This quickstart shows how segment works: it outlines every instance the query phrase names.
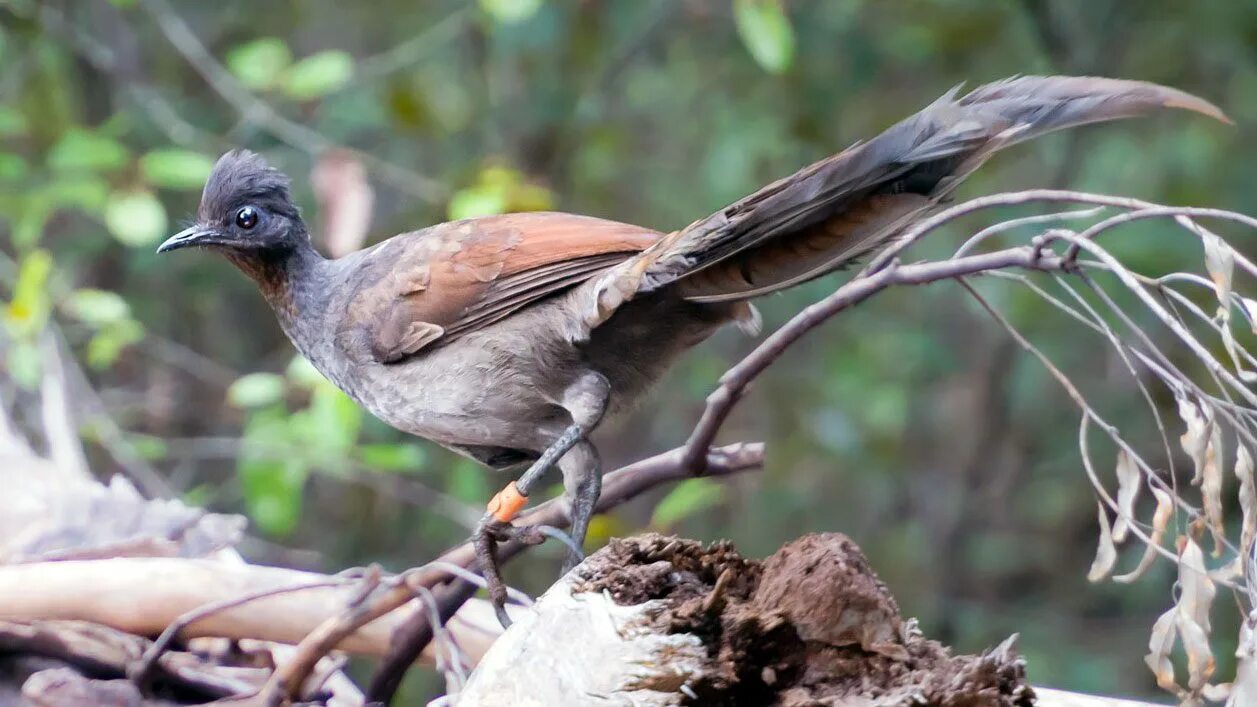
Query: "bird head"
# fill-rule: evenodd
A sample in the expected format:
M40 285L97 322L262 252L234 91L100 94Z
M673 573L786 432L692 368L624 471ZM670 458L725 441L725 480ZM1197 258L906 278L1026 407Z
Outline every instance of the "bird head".
M288 177L268 164L259 154L246 150L233 150L220 157L206 182L198 210L196 223L171 237L160 245L157 252L162 253L191 246L208 247L238 256L276 254L291 250L307 242L309 237L298 210L291 200Z

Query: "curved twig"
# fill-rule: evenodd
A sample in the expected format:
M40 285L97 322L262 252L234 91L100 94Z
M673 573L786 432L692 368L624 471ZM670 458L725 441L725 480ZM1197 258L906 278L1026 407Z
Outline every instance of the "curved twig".
M1020 246L983 254L942 261L905 265L891 264L876 270L868 269L830 295L806 308L768 337L749 354L722 375L719 385L707 398L706 407L686 443L683 464L696 473L703 473L704 451L711 445L722 424L749 384L798 340L827 320L889 287L897 285L920 285L995 270L1016 268L1047 271L1064 271L1067 265L1060 257L1028 246Z

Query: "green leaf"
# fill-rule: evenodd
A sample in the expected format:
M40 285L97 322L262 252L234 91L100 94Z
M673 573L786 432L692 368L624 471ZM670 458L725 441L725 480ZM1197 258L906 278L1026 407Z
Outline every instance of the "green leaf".
M20 213L12 228L12 241L20 249L24 250L32 247L39 242L46 224L53 210L49 200L38 196L26 200Z
M216 494L217 489L212 485L208 483L203 483L192 487L182 492L181 497L183 502L190 506L199 507L203 508L208 506Z
M168 444L161 438L153 435L133 434L126 437L132 450L143 459L150 460L161 460L168 454Z
M106 179L90 174L66 175L44 186L41 193L51 206L62 207L76 207L91 213L99 213L109 201L109 188Z
M506 195L502 189L492 185L476 185L459 190L452 195L448 207L448 215L451 220L458 220L482 216L499 214L505 211L507 203Z
M25 135L28 129L27 121L24 115L16 109L10 106L0 105L0 137L12 137Z
M47 293L47 284L52 271L53 262L50 254L43 250L34 250L22 258L12 300L6 309L6 323L10 332L18 336L30 336L42 330L47 318L51 304Z
M362 421L362 411L347 395L330 383L326 382L315 388L307 411L309 424L307 440L310 448L318 450L320 457L328 461L337 461L345 456L357 440Z
M291 416L283 406L270 406L253 410L248 416L242 439L241 459L283 459L295 457L298 444L291 431Z
M514 24L530 18L542 7L542 0L479 0L480 7L486 12L497 22L501 24Z
M678 522L701 511L716 505L724 498L726 491L724 486L710 479L704 478L692 478L681 482L666 495L655 508L651 520L651 526L660 529L670 528Z
M15 341L8 347L5 364L8 375L23 388L34 389L40 384L43 358L38 346L30 342L22 341Z
M297 100L310 100L330 93L345 85L352 77L354 66L353 58L347 52L330 50L317 53L307 57L290 67L284 75L281 88L285 95Z
M214 162L210 157L200 153L182 149L172 148L151 151L140 159L141 172L149 182L159 187L174 189L200 189L211 172Z
M53 169L59 171L76 171L109 172L122 168L127 164L130 156L129 151L122 145L112 138L79 128L70 128L48 152L47 163Z
M394 472L415 472L422 468L426 459L426 454L422 447L412 444L401 443L397 444L369 444L361 446L358 451L361 462L366 466L374 470Z
M540 211L551 210L554 206L554 196L551 190L543 186L531 184L520 184L511 191L508 206L508 210L512 212L531 211Z
M453 467L447 483L447 491L450 495L463 502L475 504L485 503L491 493L483 470L474 462L468 459L460 459Z
M166 212L161 202L149 191L134 191L132 192L116 192L110 196L109 201L105 208L104 217L106 227L115 238L126 245L135 247L148 245L156 241L165 234L168 224Z
M292 532L300 520L302 509L302 493L309 470L297 459L276 460L243 459L237 469L249 517L266 533L276 536L283 536Z
M762 68L773 73L782 73L791 66L795 48L795 39L789 19L784 11L780 0L734 0L735 23L741 39L753 58Z
M0 153L0 181L13 182L24 181L29 173L29 167L25 159L19 155L10 153Z
M71 316L90 326L99 327L130 317L130 310L126 301L118 293L96 289L79 289L72 293L64 303L64 307Z
M306 358L298 354L292 358L285 371L285 377L294 384L310 389L329 383Z
M111 366L126 347L141 340L144 332L142 326L137 322L131 319L124 319L109 324L98 331L88 343L86 355L88 364L95 369L100 370Z
M267 36L238 46L229 51L226 56L226 63L231 73L247 87L253 90L267 90L275 86L292 61L291 53L282 39Z
M477 180L480 185L507 191L519 184L523 181L523 175L517 170L500 165L490 165L483 168L477 176Z
M512 212L547 210L554 207L553 194L545 187L527 183L524 174L517 170L499 165L491 165L484 168L478 173L475 183L455 192L448 205L448 217L454 220Z
M259 372L244 375L232 383L227 390L227 399L230 404L238 408L255 408L272 404L282 399L284 394L284 380L281 376L271 373L264 373Z

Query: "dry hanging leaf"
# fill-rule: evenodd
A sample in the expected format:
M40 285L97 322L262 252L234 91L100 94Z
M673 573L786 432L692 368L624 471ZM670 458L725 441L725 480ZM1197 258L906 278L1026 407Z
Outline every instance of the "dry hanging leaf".
M1257 334L1257 300L1243 297L1238 297L1239 301L1250 323L1250 327L1254 334Z
M1206 268L1214 285L1219 304L1215 316L1216 320L1220 327L1224 345L1233 362L1237 375L1245 382L1257 382L1257 373L1245 369L1241 363L1234 335L1230 328L1235 252L1224 239L1185 216L1178 216L1176 221L1199 237L1202 241ZM1253 331L1257 333L1257 320L1253 320L1253 312L1245 298L1238 297L1239 302L1248 314Z
M1206 570L1203 553L1198 545L1192 539L1186 539L1180 556L1178 582L1180 589L1180 597L1177 605L1179 609L1187 618L1201 627L1206 635L1212 630L1209 616L1212 602L1216 594L1216 589Z
M1192 460L1194 469L1193 484L1200 484L1203 478L1204 468L1209 438L1209 421L1201 407L1183 395L1176 395L1178 411L1187 428L1180 438L1180 443L1183 449Z
M1106 513L1103 504L1098 503L1098 520L1100 527L1099 541L1096 555L1087 577L1090 582L1098 582L1104 579L1111 571L1115 563L1117 555Z
M1201 696L1206 700L1210 702L1221 702L1228 699L1232 690L1232 683L1222 683L1220 684L1213 684L1205 685L1201 691Z
M361 248L370 227L374 194L361 161L351 152L344 150L331 150L320 155L311 174L311 182L318 202L322 225L322 239L331 257L341 257Z
M1209 644L1209 637L1204 629L1180 611L1175 621L1188 661L1188 688L1196 695L1206 686L1216 667L1216 663Z
M1172 607L1158 618L1154 624L1149 638L1149 652L1145 657L1145 663L1154 674L1158 686L1164 690L1177 694L1179 690L1175 680L1174 667L1170 656L1176 640L1176 608Z
M1128 535L1130 524L1134 518L1134 507L1142 485L1139 470L1131 456L1124 449L1120 449L1118 454L1116 470L1119 485L1117 495L1118 515L1114 522L1112 530L1112 538L1115 543L1123 543Z
M1177 222L1201 238L1204 249L1206 267L1214 284L1219 304L1215 317L1220 326L1224 345L1233 362L1236 371L1241 380L1248 383L1257 382L1257 372L1246 370L1242 365L1234 335L1230 327L1235 252L1225 240L1185 216L1176 217ZM1257 301L1246 298L1235 296L1248 318L1253 331L1257 334Z
M1246 707L1257 704L1257 612L1253 612L1241 626L1238 646L1236 651L1237 665L1236 673L1226 707Z
M1172 496L1166 491L1154 486L1152 492L1157 501L1157 507L1154 513L1149 541L1145 547L1145 551L1139 563L1134 570L1122 575L1114 576L1113 581L1121 583L1131 583L1144 574L1154 561L1157 555L1156 548L1161 545L1169 520L1173 517L1174 503Z
M1232 289L1232 281L1234 266L1234 254L1230 246L1215 234L1202 229L1207 234L1205 241L1206 266L1214 283L1219 301L1219 318L1225 321L1229 319L1229 302Z
M1176 607L1177 611L1176 626L1188 660L1188 687L1194 696L1199 695L1212 676L1216 665L1209 642L1211 605L1216 593L1216 589L1206 570L1203 553L1195 542L1189 539L1185 543L1180 557L1179 576L1180 597Z
M1223 524L1222 487L1223 483L1222 462L1223 453L1221 428L1211 416L1209 442L1206 448L1204 466L1202 472L1201 491L1203 499L1203 509L1214 543L1213 557L1220 557L1225 549L1225 528Z
M1208 574L1211 580L1217 583L1231 582L1240 579L1243 575L1243 571L1241 557L1237 556L1229 562L1222 566L1209 571Z
M1218 312L1219 319L1224 322L1229 319L1229 303L1231 295L1235 259L1233 250L1223 239L1185 216L1178 216L1177 222L1200 237L1203 243L1205 264L1215 288L1220 305Z
M1241 541L1239 551L1245 574L1248 575L1248 567L1252 559L1254 537L1257 536L1257 491L1254 487L1254 466L1253 461L1246 447L1239 443L1237 449L1234 473L1239 481L1239 489L1238 493L1242 519Z
M1257 372L1247 370L1242 363L1239 353L1239 347L1235 339L1234 334L1229 324L1224 322L1220 326L1220 330L1224 345L1232 361L1236 374L1243 382L1250 383L1257 381Z

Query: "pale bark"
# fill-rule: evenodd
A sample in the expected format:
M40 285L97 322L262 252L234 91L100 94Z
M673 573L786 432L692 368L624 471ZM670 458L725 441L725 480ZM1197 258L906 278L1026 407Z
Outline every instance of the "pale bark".
M328 582L329 576L286 569L207 559L158 558L112 558L0 566L0 619L16 621L43 619L69 619L93 622L138 635L156 636L183 613L217 602L233 599L267 589ZM259 599L220 612L189 625L181 634L187 638L209 636L296 643L326 619L341 614L356 591L356 583L347 580L344 586L311 588ZM448 625L461 650L473 660L480 657L501 630L490 608L482 600L470 600ZM388 652L391 631L404 619L405 612L393 612L367 624L347 638L339 647L352 653L381 656ZM433 660L431 645L424 653L424 661Z

